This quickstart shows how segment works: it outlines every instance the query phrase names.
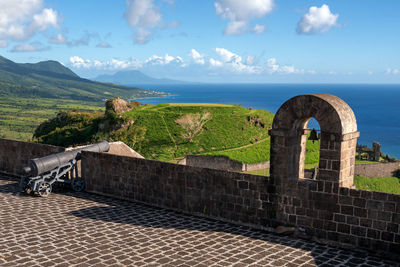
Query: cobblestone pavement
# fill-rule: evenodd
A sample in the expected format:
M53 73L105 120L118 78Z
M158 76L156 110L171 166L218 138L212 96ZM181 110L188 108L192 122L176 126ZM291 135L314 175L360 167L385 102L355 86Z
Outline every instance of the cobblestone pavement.
M396 266L397 263L374 257L365 252L338 249L308 241L284 237L231 224L208 219L185 215L136 203L122 201L86 193L76 193L65 190L60 193L55 193L46 198L28 196L18 193L17 182L0 178L0 266L158 266L162 265L177 266L347 266Z

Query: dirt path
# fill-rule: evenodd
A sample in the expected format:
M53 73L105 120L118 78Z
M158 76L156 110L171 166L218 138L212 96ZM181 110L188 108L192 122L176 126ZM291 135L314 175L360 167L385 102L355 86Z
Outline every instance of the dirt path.
M267 138L259 140L258 142L251 144L245 145L240 147L227 149L226 150L214 151L212 152L224 152L238 150L243 148L250 147L252 146L260 143L270 139L270 137L267 137Z

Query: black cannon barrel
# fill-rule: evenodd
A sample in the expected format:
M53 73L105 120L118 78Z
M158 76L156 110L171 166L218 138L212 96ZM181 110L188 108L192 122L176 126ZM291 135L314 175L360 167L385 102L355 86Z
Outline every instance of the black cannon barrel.
M99 143L80 148L51 155L40 158L30 159L29 166L24 168L25 173L36 176L42 174L66 163L74 159L79 160L81 156L81 151L102 152L108 152L110 147L109 143L106 141L104 141Z

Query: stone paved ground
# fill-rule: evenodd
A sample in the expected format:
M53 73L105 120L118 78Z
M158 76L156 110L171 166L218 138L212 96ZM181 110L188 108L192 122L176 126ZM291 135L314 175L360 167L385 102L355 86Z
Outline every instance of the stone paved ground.
M66 191L43 198L20 195L16 181L0 178L0 266L156 266L164 265L175 266L348 266L396 266L397 263L378 258L361 251L342 250L307 241L284 237L227 223L185 215L140 204L122 201L86 193L75 193Z

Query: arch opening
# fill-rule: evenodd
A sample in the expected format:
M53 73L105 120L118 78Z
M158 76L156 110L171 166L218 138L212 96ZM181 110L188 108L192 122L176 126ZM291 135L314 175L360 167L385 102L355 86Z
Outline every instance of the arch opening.
M311 117L305 124L305 128L309 130L307 137L305 150L304 173L304 177L302 178L307 178L316 179L318 172L319 163L320 155L321 130L318 122L315 118ZM317 135L318 140L310 140L311 132L314 129Z
M324 94L319 94L315 95L301 95L288 100L280 108L276 114L270 134L271 136L271 177L275 177L279 181L292 180L296 180L300 178L306 178L305 173L305 165L307 161L314 161L318 168L318 172L314 178L332 183L337 183L341 186L349 187L353 185L355 150L357 138L359 134L354 114L350 107L342 100L336 96ZM319 146L314 142L313 147L307 148L308 136L312 128L319 129ZM307 155L307 149L314 151L314 159L309 159L313 154Z

